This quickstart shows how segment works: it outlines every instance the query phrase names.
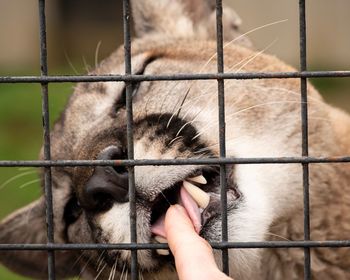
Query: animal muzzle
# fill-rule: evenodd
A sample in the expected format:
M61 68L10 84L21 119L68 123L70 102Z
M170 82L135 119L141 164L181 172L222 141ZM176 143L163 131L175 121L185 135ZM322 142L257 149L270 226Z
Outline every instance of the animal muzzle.
M97 166L82 191L80 199L82 206L86 209L98 211L107 210L114 202L123 203L128 201L128 172L126 167L122 166L115 167L109 166ZM102 151L98 156L97 160L112 160L123 157L121 149L115 146L109 146Z

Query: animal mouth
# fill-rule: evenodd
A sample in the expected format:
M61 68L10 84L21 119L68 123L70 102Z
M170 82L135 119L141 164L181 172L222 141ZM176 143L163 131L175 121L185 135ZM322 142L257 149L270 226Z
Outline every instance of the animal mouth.
M184 180L178 182L158 195L154 201L151 210L151 231L153 240L158 243L167 243L165 229L165 214L170 205L179 204L184 207L197 233L201 234L207 224L215 217L220 216L221 212L220 201L220 177L219 168L212 168L209 170L200 170L187 176ZM227 190L228 197L228 201L236 201L239 197L239 193L236 186L231 187L229 186ZM167 250L159 249L157 251L158 255L168 255L171 253Z

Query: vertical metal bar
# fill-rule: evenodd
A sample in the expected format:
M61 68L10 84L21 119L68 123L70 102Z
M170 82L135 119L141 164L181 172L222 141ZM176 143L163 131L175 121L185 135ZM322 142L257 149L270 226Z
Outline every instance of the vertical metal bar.
M219 136L220 158L226 158L226 152L225 119L225 104L224 83L224 79L218 79L218 89L219 129ZM222 17L223 11L222 4L222 0L216 0L216 14L217 46L217 67L218 73L224 73L224 63L223 40L223 34ZM224 242L228 241L227 211L226 171L226 167L223 163L220 166L220 176L221 198L221 206L222 228L222 241ZM222 249L222 265L224 273L229 274L229 262L228 249Z
M307 92L307 78L301 78L301 109L302 143L302 156L308 156L308 115ZM299 16L300 38L300 71L307 71L307 62L306 35L306 13L305 0L299 0ZM302 163L303 177L303 192L304 214L304 240L310 240L310 218L309 195L309 163ZM305 246L304 251L304 279L311 279L311 261L310 248Z
M44 182L46 210L47 238L47 243L49 244L54 243L54 234L53 211L52 186L51 167L44 167ZM50 141L49 112L48 87L48 83L41 83L42 101L42 113L43 129L44 151L44 160L51 160ZM45 4L45 0L39 0L39 12L40 44L40 56L41 76L48 76L47 53L46 30ZM53 250L48 250L48 279L53 280L55 279L55 254Z
M124 40L124 44L125 72L126 75L132 73L131 64L131 50L130 27L130 5L129 0L123 0L123 20ZM134 166L128 167L129 181L129 188L130 222L130 239L131 243L137 243L136 211L135 186L135 179ZM126 82L126 99L127 121L127 139L128 155L128 159L134 159L133 127L133 118L132 95L132 82ZM131 278L132 280L136 280L138 277L137 250L131 248L131 268L130 266Z

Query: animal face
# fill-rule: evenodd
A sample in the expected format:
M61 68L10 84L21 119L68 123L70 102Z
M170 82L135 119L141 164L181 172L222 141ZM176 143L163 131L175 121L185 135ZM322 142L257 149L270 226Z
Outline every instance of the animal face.
M178 159L219 157L217 81L202 81L144 81L132 84L132 91L135 159ZM132 44L132 73L147 75L189 73L215 73L217 69L213 1L164 1L160 4L145 0L132 2L137 37ZM52 167L56 243L129 243L130 238L128 182L130 174L124 166ZM292 79L284 80L242 80L225 81L225 106L227 155L231 157L266 157L299 156L301 149L301 137L299 81ZM257 241L270 240L279 235L292 239L302 239L302 167L298 165L227 165L228 224L230 241ZM141 243L156 243L164 236L162 219L170 204L180 203L185 206L198 232L209 241L221 241L220 179L218 165L179 165L157 166L135 166L137 229L137 240ZM118 160L127 158L125 84L121 82L79 83L59 120L55 124L51 137L53 159L94 160ZM328 222L328 226L316 237L322 240L332 235L341 240L349 223L344 216L337 216L337 223L332 219L339 211L339 204L349 208L348 192L341 195L349 181L347 168L339 165L310 166L311 206L315 218L311 226L317 229ZM326 154L344 154L350 150L345 137L350 127L348 116L324 103L318 93L309 85L309 113L312 117L309 126L310 153L316 156ZM299 252L287 254L280 250L230 250L232 276L236 279L254 279L256 272L261 279L279 279L283 274L289 279L300 279L303 269L303 259ZM88 279L98 277L108 279L112 272L119 278L130 268L130 252L121 250L108 251L56 252L56 268L59 278L81 274ZM249 41L239 35L237 30L239 19L232 10L225 8L224 13L225 38L236 38L224 47L226 72L286 72L294 70L274 57L254 52ZM44 198L42 198L7 218L0 224L0 243L46 243ZM166 251L142 250L137 252L140 271L147 279L176 278L172 257ZM18 256L12 252L5 252L0 258L9 267L30 276L45 277L46 254L41 252L27 252ZM121 47L90 74L124 74L124 53ZM336 271L339 279L347 279L349 271L339 267L339 262L327 259L328 253L321 252L313 257L326 266L329 272ZM348 251L340 252L344 264L350 263ZM325 275L323 269L318 269L314 275ZM72 268L68 263L77 263Z

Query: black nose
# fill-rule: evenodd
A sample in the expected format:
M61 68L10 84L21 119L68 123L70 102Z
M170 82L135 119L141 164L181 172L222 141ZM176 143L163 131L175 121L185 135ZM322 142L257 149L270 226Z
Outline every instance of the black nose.
M85 186L83 193L83 206L89 209L99 210L103 210L112 206L114 202L124 203L128 201L128 173L126 167L122 166L118 167L106 166L97 166L95 169L93 174ZM123 158L124 157L120 149L114 146L110 146L102 151L98 157L101 160L107 160L119 158Z

